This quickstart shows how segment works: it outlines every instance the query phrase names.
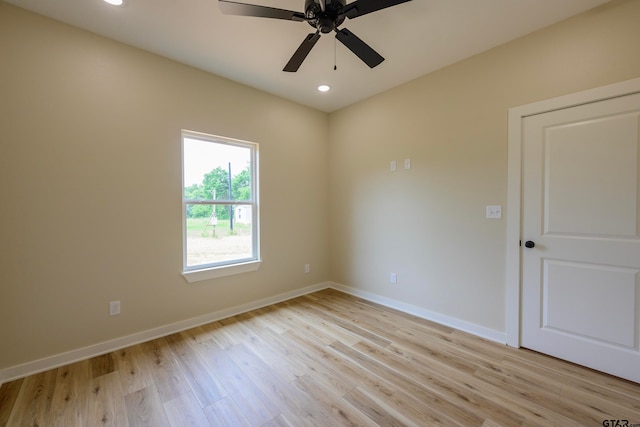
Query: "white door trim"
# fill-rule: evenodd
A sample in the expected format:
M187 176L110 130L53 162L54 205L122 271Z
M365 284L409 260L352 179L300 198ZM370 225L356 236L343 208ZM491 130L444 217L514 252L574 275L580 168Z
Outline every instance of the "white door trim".
M508 114L508 169L506 267L506 340L508 345L514 347L520 347L521 333L521 252L519 243L521 238L522 174L522 144L523 140L522 123L525 117L603 100L616 97L640 92L640 78L626 81L516 107L510 108Z

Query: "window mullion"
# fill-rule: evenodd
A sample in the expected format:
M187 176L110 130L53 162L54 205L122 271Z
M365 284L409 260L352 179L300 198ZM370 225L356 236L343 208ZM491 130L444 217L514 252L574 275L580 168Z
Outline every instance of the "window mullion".
M202 204L207 205L205 204L218 205L256 205L255 201L249 200L217 200L195 199L185 199L184 202L186 204Z

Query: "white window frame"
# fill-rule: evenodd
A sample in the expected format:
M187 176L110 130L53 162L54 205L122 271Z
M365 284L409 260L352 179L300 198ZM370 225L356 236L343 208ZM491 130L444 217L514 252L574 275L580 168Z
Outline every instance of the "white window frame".
M259 227L258 148L258 144L251 142L197 132L182 129L181 143L182 193L183 265L182 275L189 283L205 280L237 274L254 271L260 267L261 261L260 256ZM184 188L184 179L185 159L184 155L185 139L195 139L218 144L222 144L246 148L250 149L251 191L251 200L201 200L185 199ZM187 266L187 206L193 204L220 205L245 205L251 207L252 215L252 257L194 266Z

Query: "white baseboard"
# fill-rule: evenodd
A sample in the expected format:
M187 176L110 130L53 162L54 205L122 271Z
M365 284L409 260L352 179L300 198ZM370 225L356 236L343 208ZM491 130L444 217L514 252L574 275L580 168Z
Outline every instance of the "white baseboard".
M89 358L104 354L191 328L240 314L314 292L330 287L330 282L325 282L259 300L249 303L166 325L107 341L55 355L0 370L0 386L4 383Z
M332 282L325 282L260 300L155 328L59 354L0 370L0 386L6 382L114 351L195 327L291 299L327 288L331 288L395 309L502 344L506 344L506 333L447 316L376 294Z
M383 305L427 320L459 330L502 344L506 344L506 333L488 328L469 322L448 316L406 303L365 291L333 282L329 282L329 287L363 299Z

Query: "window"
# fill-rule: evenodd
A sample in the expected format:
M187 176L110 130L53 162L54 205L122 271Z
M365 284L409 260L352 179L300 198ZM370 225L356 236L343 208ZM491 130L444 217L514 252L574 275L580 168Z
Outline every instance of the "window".
M258 144L186 131L182 132L183 174L183 276L190 282L255 270L259 267L258 188L257 184L258 168Z

